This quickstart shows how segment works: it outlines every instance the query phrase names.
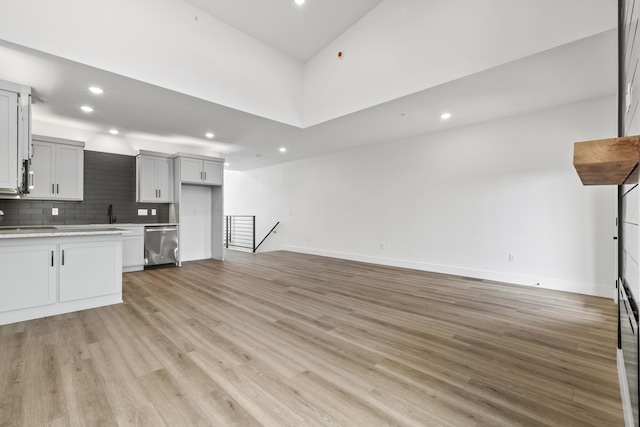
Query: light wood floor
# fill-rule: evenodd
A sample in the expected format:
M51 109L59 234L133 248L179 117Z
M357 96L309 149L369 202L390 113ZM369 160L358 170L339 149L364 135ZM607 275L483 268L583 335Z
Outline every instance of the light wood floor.
M284 252L251 254L228 252L226 262L200 261L173 268L124 274L124 304L0 327L0 426L21 426L193 426L206 425L229 426L372 426L393 425L424 426L623 426L623 422L616 368L616 307L611 300Z

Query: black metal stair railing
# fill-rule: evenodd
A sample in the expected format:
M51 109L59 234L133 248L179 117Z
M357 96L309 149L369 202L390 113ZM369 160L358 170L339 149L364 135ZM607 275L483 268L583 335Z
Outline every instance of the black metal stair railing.
M226 215L224 222L224 246L229 249L249 250L255 252L270 234L274 233L279 223L278 221L274 226L260 242L256 246L255 216L243 215Z

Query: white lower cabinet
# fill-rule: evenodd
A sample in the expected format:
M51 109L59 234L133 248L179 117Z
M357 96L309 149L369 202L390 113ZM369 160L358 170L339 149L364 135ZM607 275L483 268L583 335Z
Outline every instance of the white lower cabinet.
M121 256L120 247L112 242L88 242L84 243L60 244L59 300L63 302L96 297L121 292L121 281L116 279L122 275L122 268L115 268L120 264Z
M91 235L89 236L0 239L0 325L108 305L122 302L122 235Z
M56 245L50 244L46 245L35 245L12 247L0 247L0 270L2 274L2 285L0 285L0 311L15 310L52 304L56 304L56 276L57 268L55 260Z
M144 269L144 226L119 226L118 224L117 228L122 228L128 230L127 234L123 235L122 252L122 271L125 272L139 271Z

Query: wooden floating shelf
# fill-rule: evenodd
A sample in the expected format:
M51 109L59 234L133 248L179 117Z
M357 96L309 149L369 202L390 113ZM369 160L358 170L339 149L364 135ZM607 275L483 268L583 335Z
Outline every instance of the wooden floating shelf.
M581 180L584 185L618 185L638 183L638 165L640 158L640 136L624 137L578 142L574 143L574 157L573 164Z

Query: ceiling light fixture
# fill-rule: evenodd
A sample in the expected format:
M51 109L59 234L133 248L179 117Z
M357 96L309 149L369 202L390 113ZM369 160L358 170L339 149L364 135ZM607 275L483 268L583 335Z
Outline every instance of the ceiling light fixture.
M447 119L451 118L452 114L447 112L440 114L440 118L443 120L449 120Z
M98 94L98 95L103 93L104 92L103 89L100 88L95 86L91 86L93 87L89 87L90 92L95 93L93 94Z
M282 153L283 153L287 151L285 147L282 147L278 150Z
M305 0L295 0L295 2L297 5L301 5L305 3Z
M113 135L118 135L119 133L120 132L116 129L111 129L110 128L109 133Z
M225 166L230 166L230 163L229 162L225 162L224 165Z
M215 136L214 133L210 132L207 132L205 135L206 137L210 139L214 137Z
M94 110L93 108L89 106L84 105L80 107L82 111L86 112L87 113L93 112Z

